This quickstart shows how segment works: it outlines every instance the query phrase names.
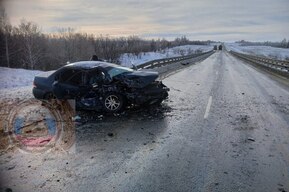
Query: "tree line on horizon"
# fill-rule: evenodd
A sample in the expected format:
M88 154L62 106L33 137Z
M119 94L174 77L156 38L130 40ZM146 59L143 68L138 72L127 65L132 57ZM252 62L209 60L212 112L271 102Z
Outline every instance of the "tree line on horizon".
M51 70L56 69L70 62L74 62L84 60L89 60L94 54L101 58L114 63L119 63L118 59L120 58L121 54L128 53L137 56L143 52L158 51L177 46L194 44L195 45L206 45L212 42L210 41L191 41L184 36L176 38L175 40L171 41L164 39L153 39L149 40L143 39L137 36L121 37L111 37L102 35L96 36L92 34L82 33L77 32L72 28L59 29L57 33L46 34L42 32L40 26L30 21L22 20L18 26L12 26L5 17L3 14L0 21L0 66L4 67L29 69L38 70Z
M266 42L252 42L243 40L237 41L236 42L236 43L240 43L241 46L268 46L280 48L289 48L289 40L287 41L285 37L282 41L278 42L264 41Z

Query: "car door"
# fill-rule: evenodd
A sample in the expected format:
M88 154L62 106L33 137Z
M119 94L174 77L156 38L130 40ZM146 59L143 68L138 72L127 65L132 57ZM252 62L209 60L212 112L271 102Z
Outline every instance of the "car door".
M103 84L105 79L105 75L100 69L96 68L97 69L90 70L87 74L87 85L93 87L95 89L99 87Z
M84 85L84 74L83 70L79 69L66 69L62 71L57 75L56 80L53 84L53 92L55 96L59 99L74 99L82 94L82 89Z

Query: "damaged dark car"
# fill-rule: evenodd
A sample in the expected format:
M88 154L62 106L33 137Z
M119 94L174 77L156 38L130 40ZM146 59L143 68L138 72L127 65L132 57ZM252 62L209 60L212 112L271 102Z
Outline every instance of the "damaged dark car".
M169 89L160 81L158 81L158 72L151 71L135 70L110 63L98 61L83 61L66 65L51 74L45 73L35 77L34 81L33 94L36 99L49 99L53 98L62 99L76 99L76 109L97 110L102 110L113 113L119 112L128 106L144 106L156 104L159 104L168 97L168 93Z

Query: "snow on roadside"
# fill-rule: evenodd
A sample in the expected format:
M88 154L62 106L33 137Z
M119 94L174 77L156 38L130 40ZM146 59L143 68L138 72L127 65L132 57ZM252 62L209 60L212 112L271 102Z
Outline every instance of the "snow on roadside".
M283 48L279 48L268 46L243 46L239 43L225 43L226 48L229 52L230 50L241 53L254 55L272 58L272 59L285 60L289 60L289 49Z
M14 100L16 99L20 101L23 100L29 99L34 97L32 93L32 84L31 86L27 86L14 88L0 89L0 101Z
M131 67L133 66L131 65L138 65L153 60L165 58L174 57L185 55L192 54L200 52L204 52L209 51L213 49L213 45L183 45L185 46L180 46L167 49L156 52L144 52L142 53L138 56L128 53L122 54L119 60L120 60L122 66Z
M15 88L20 87L31 86L32 88L33 80L35 75L41 73L42 71L33 70L17 69L12 68L0 67L0 89Z

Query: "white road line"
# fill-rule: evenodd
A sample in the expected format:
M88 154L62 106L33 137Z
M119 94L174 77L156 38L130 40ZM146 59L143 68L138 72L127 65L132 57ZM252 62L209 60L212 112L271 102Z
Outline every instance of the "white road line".
M208 102L205 113L204 118L205 119L207 119L209 115L210 110L212 102L212 96L210 96Z
M218 75L218 71L216 71L216 75Z

